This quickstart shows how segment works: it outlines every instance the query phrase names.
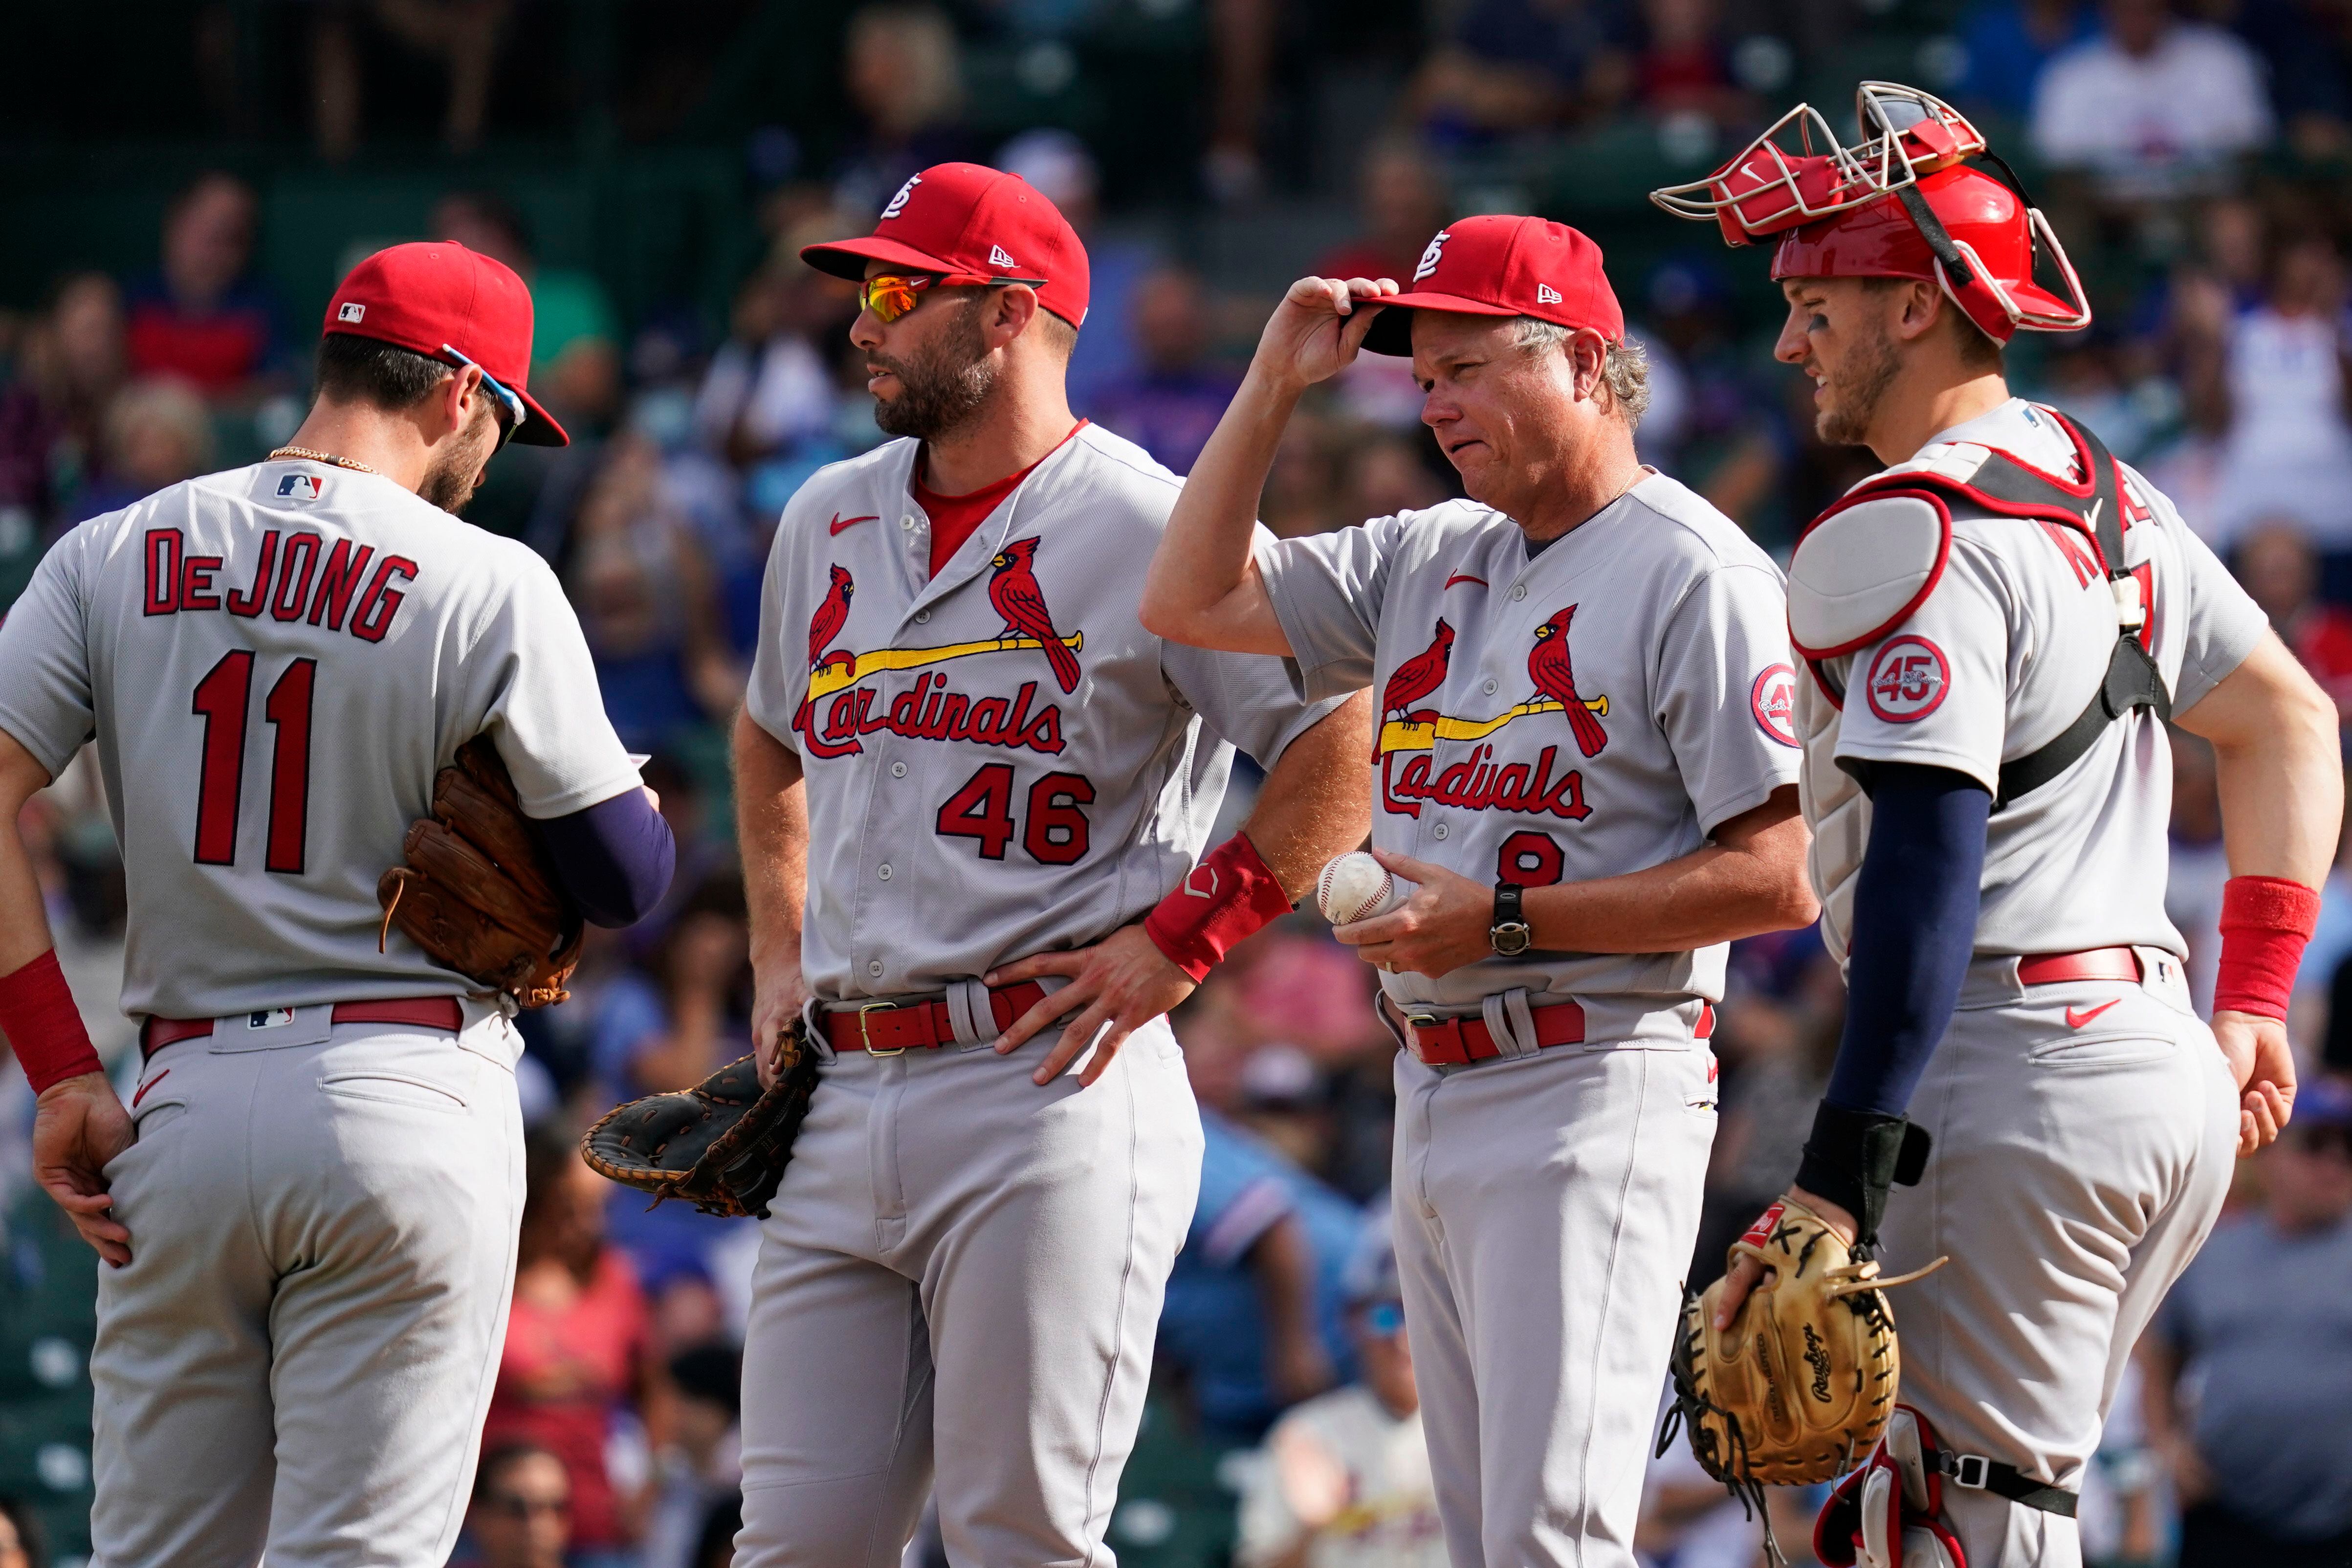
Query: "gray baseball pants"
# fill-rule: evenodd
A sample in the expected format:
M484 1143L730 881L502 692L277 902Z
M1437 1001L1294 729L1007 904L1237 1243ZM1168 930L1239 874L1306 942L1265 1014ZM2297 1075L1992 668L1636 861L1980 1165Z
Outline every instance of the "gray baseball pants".
M2190 1012L2177 958L2146 948L2147 982L2081 982L2018 988L2012 961L1980 960L1908 1110L1935 1141L1920 1185L1894 1190L1882 1230L1884 1268L1892 1275L1949 1256L1937 1274L1889 1293L1901 1342L1901 1399L1927 1415L1947 1447L2013 1464L2028 1474L2077 1490L2133 1345L2216 1221L2231 1177L2238 1121L2236 1088L2208 1026ZM1946 1483L1946 1511L1973 1568L2080 1568L2074 1521Z
M509 1318L523 1184L522 1131L512 1068L520 1040L503 1016L469 1004L460 1035L383 1024L331 1025L328 1006L296 1008L289 1022L250 1030L244 1016L216 1021L215 1035L163 1047L145 1066L133 1108L139 1140L105 1171L133 1252L127 1268L99 1267L98 1331L89 1365L94 1385L95 1568L249 1568L266 1555L271 1568L440 1568L460 1528Z
M1044 1088L1031 1080L1045 1041L1000 1058L983 1042L879 1057L847 1050L828 1061L762 1236L745 1354L743 1400L744 1525L736 1544L738 1568L894 1568L934 1486L944 1544L956 1568L1110 1568L1103 1537L1139 1423L1165 1280L1189 1226L1200 1178L1202 1136L1180 1049L1164 1018L1136 1031L1099 1082L1081 1089L1075 1068Z
M1400 1053L1392 1210L1406 1315L1439 1510L1454 1568L1631 1568L1646 1458L1700 1215L1704 1175L1717 1123L1714 1058L1706 1045L1687 1039L1554 1048L1441 1071Z

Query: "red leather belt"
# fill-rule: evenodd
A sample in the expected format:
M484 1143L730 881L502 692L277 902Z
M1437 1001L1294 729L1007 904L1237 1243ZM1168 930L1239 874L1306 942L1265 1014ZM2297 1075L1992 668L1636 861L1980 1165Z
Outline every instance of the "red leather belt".
M1461 1065L1498 1057L1503 1053L1481 1016L1435 1020L1406 1017L1406 1031L1414 1056L1425 1065ZM1586 1019L1583 1009L1574 1000L1530 1008L1538 1049L1584 1042ZM1711 1037L1714 1021L1711 1005L1705 1004L1694 1037L1702 1040Z
M2137 952L2130 946L2114 946L2067 953L2022 956L2018 961L2018 978L2022 986L2084 981L2117 981L2137 984L2145 977Z
M372 1023L398 1024L457 1032L464 1022L461 1006L455 997L445 995L334 1004L330 1020L335 1025ZM214 1018L173 1019L151 1016L142 1022L141 1036L142 1056L151 1056L162 1047L188 1039L209 1037L215 1030Z
M866 1051L877 1055L895 1055L909 1048L933 1048L956 1044L952 1014L943 999L902 1004L875 1001L852 1009L824 1012L820 1016L828 1040L836 1051ZM994 1028L1000 1033L1047 995L1045 989L1036 982L1025 982L990 991L990 1009Z

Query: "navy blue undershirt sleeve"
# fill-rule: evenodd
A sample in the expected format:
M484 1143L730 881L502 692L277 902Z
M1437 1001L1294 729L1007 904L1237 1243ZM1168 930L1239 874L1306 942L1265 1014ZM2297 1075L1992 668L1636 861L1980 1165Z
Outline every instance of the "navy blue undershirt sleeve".
M1954 770L1919 764L1873 763L1866 777L1874 819L1853 899L1846 1017L1825 1101L1850 1110L1900 1117L1953 1013L1973 948L1991 797L1979 783Z
M651 911L670 884L677 850L668 824L640 790L634 788L583 810L536 823L561 881L592 923L611 929L631 925Z

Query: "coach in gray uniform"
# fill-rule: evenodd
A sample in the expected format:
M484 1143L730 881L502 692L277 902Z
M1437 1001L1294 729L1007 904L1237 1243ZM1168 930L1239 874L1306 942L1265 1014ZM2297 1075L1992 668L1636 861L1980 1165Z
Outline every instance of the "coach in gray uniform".
M1647 388L1594 245L1578 231L1534 218L1472 217L1433 238L1407 294L1390 280L1302 279L1270 321L1245 383L1186 483L1146 585L1145 625L1181 642L1289 658L1311 696L1372 687L1378 706L1372 843L1385 865L1421 886L1403 909L1339 931L1384 973L1385 1007L1401 1031L1393 1223L1440 1510L1455 1564L1631 1566L1647 1437L1663 1379L1716 1122L1712 1020L1729 939L1809 921L1781 578L1769 560L1704 500L1638 462L1632 437ZM1285 424L1303 390L1351 361L1359 348L1412 355L1429 424L1471 498L1315 538L1252 543L1254 506Z

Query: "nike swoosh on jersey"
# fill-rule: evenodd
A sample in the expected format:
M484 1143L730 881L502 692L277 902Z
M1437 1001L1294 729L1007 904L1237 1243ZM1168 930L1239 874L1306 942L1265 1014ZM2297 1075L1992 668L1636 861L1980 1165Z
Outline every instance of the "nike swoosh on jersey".
M2065 1018L2070 1028L2078 1030L2119 1003L2119 998L2095 1007L2080 1011L2072 1007L2065 1009Z
M1486 579L1466 574L1455 573L1447 579L1441 591L1450 590L1451 586L1465 583L1480 585L1487 585Z
M830 534L836 535L849 527L866 521L878 521L878 514L870 514L845 519L835 512L829 526Z

